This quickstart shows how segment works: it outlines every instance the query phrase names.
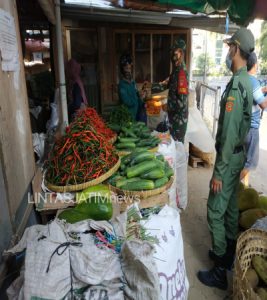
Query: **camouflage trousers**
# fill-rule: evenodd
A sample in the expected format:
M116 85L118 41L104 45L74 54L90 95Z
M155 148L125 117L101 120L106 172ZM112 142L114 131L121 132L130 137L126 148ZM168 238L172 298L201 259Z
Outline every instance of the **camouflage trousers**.
M170 127L169 128L171 135L175 141L178 141L184 143L184 140L187 128L188 118L183 116L175 111L168 111L168 115Z

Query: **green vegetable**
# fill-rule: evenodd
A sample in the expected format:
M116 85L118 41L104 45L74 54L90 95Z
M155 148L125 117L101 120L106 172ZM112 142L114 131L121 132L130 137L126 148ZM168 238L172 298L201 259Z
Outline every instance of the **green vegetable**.
M158 168L155 168L151 170L146 173L142 174L141 177L143 179L151 179L153 180L163 178L165 175L164 169L156 167Z
M72 224L86 219L87 217L87 216L80 212L76 211L73 209L69 209L65 210L59 214L58 218L62 220L66 220L66 222Z
M129 167L126 169L127 177L130 178L138 176L158 166L158 161L156 160L150 160L152 161L142 162L140 163L131 167Z
M129 154L123 157L122 156L121 163L122 163L126 165L128 165L131 161L133 157L139 153L143 153L147 152L146 149L144 150L140 148L138 149L139 148L135 148L133 152L132 150L132 153Z
M120 144L121 143L134 143L139 141L139 138L129 138L119 137Z
M137 152L137 150L141 151L145 151L148 150L148 147L136 147L135 149Z
M134 149L136 147L135 143L131 143L127 142L129 143L119 143L115 145L117 149Z
M163 186L168 183L169 179L165 176L164 177L156 180L155 179L154 186L155 184L155 188L159 188Z
M154 189L154 182L151 180L147 180L144 179L136 181L132 182L129 182L122 186L121 187L122 190L137 191L147 190L151 190Z
M138 154L134 155L133 156L130 165L131 163L131 166L142 162L145 161L147 161L155 159L155 154L154 154L150 152L146 151L147 152L142 152Z
M142 132L141 132L139 136L142 138L146 139L151 137L151 134L150 133Z
M172 168L170 167L166 170L165 171L165 176L169 178L174 175L174 172Z
M160 155L157 155L156 158L157 159L163 162L165 161L164 157L161 153Z
M117 181L116 183L116 187L119 188L120 188L124 185L131 182L135 182L140 180L140 178L136 177L130 179L124 178L122 179Z
M142 127L146 127L146 124L143 122L139 121L135 123L137 126Z
M128 109L125 105L120 105L113 110L110 115L109 122L111 124L115 124L120 126L128 126L133 120L132 116Z
M160 160L156 159L156 161L159 167L164 168L162 169L166 169L165 164L166 163Z
M112 177L109 178L107 182L111 185L115 186L117 181L117 180L122 179L122 177L119 173L115 173Z
M114 124L110 124L109 122L108 126L110 129L118 133L122 130L121 129L120 125Z
M122 127L121 129L125 134L127 137L137 138L137 137L132 130L129 129L125 127Z
M147 146L151 146L153 143L152 139L146 139L139 141L137 144L138 148L139 146L142 147Z
M80 192L76 193L76 202L79 203L86 201L87 199L95 196L106 197L110 197L110 191L107 185L101 184L98 185L89 187Z
M126 165L122 163L120 166L120 170L122 170L122 171L126 169Z
M63 219L67 221L69 223L73 223L88 219L99 220L108 220L112 217L113 211L112 203L110 198L98 197L92 197L77 205L75 208L63 211L59 216L59 219Z

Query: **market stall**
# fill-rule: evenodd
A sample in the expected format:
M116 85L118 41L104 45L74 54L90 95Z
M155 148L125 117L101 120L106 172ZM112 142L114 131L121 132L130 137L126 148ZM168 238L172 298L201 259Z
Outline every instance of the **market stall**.
M9 289L10 294L23 294L26 298L32 297L56 299L69 295L91 299L97 295L102 300L106 296L115 300L128 298L135 299L187 299L189 285L186 274L183 249L183 244L178 207L179 204L176 185L177 181L177 146L168 133L151 132L144 123L132 121L123 106L111 113L110 120L107 125L93 108L87 108L78 112L72 123L66 128L65 133L55 143L36 184L42 186L42 197L35 196L36 209L41 212L56 214L56 219L45 225L38 225L27 228L20 243L6 253L16 254L26 249L25 271ZM39 281L43 285L40 290Z

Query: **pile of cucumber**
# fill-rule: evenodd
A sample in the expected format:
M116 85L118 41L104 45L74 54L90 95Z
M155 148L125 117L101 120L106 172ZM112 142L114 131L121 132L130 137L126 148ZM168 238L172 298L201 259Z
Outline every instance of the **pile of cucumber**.
M116 142L115 146L118 151L128 152L131 152L136 149L137 150L143 150L155 148L160 143L160 139L158 137L152 136L150 131L143 122L138 122L131 124L131 126L125 127L126 126L121 127L121 132L118 137L117 144Z
M109 184L123 190L132 191L137 191L152 190L163 186L168 183L171 177L174 173L168 162L164 159L163 155L157 155L146 150L136 150L121 159L121 165L117 173L114 174L108 181Z

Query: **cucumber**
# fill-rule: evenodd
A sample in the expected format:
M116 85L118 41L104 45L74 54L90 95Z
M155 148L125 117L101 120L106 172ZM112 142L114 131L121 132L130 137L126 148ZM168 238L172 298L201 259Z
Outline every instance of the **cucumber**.
M137 126L143 127L147 128L145 123L140 121L139 121L135 123Z
M134 149L136 147L135 143L119 143L115 145L117 149Z
M120 167L120 171L121 169L122 171L126 169L126 165L122 163L121 163Z
M152 137L153 142L160 143L161 141L161 139L155 136Z
M129 182L122 186L121 189L124 190L135 191L150 190L154 189L155 186L153 181L151 180L146 180L142 179L142 180L135 181L133 182Z
M138 147L141 146L139 147L148 146L150 147L153 142L151 139L146 139L139 141L137 144Z
M147 152L146 149L140 148L135 148L133 152L132 150L132 153L129 154L123 157L122 156L121 163L127 165L128 165L135 156L136 155L140 153L145 153Z
M170 167L169 167L165 169L165 176L169 178L174 175L174 172L172 168Z
M116 183L116 187L119 188L120 188L124 185L129 183L139 181L140 179L139 177L135 177L130 179L124 178L122 179L117 181Z
M134 132L129 129L125 127L122 127L121 129L126 135L126 136L134 138L138 138L137 137L134 133Z
M149 133L141 132L141 134L139 135L141 138L145 138L146 139L151 137L151 134Z
M119 137L120 144L121 143L134 143L139 141L139 138L131 138Z
M152 161L142 162L140 163L131 167L129 167L126 169L127 177L129 178L136 177L158 166L158 161L156 160L150 160Z
M114 186L116 185L116 181L123 178L122 177L120 174L116 173L115 176L110 177L107 182L111 185Z
M161 154L159 155L157 155L156 158L157 159L160 161L164 162L165 160L163 155Z
M143 151L147 151L148 149L148 147L136 147L135 150Z
M155 158L155 154L154 154L150 152L146 151L147 152L142 152L136 155L133 155L133 157L130 164L132 166L134 165L142 162L145 161L153 160Z
M168 183L169 179L165 176L162 178L158 179L154 181L155 188L159 188L163 186Z
M120 175L121 177L125 177L126 175L126 170L122 170L124 171L120 171Z
M166 171L166 169L165 162L164 162L160 160L156 159L156 161L158 165L158 166L162 168Z
M144 179L149 179L154 180L162 178L165 176L165 173L163 169L158 167L156 168L155 168L141 175L141 178Z

